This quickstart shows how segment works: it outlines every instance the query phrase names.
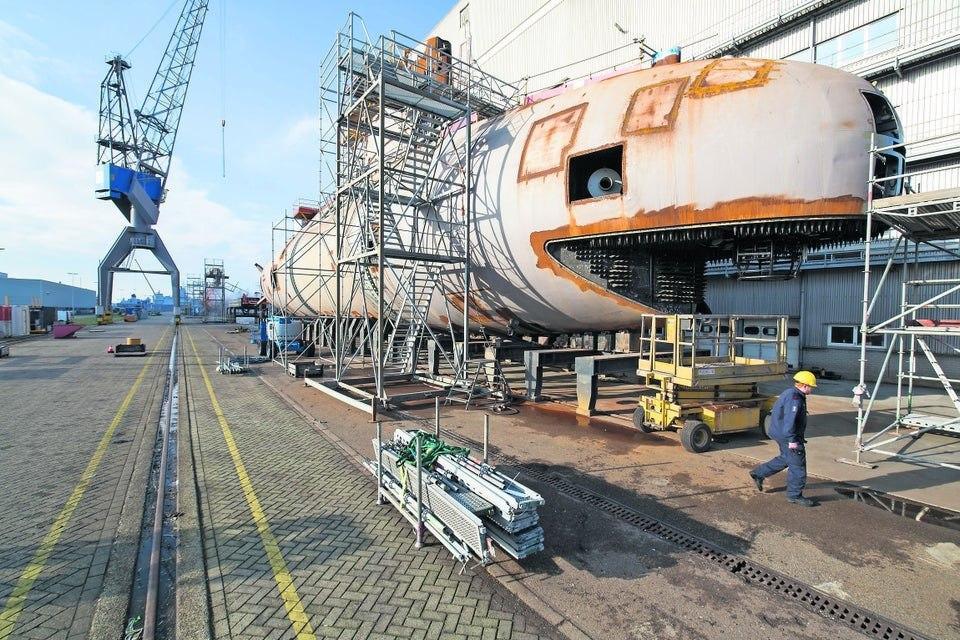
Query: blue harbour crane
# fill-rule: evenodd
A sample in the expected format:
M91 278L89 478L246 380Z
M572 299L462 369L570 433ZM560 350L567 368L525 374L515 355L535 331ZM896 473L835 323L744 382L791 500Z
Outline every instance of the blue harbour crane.
M110 322L114 273L122 272L165 274L171 277L175 322L180 318L180 273L155 228L167 187L167 180L179 124L209 2L205 0L186 0L149 89L139 109L131 110L124 75L132 66L119 55L107 60L109 70L101 85L97 185L95 191L97 199L113 201L128 222L99 266L97 314L102 322ZM165 270L159 272L133 268L129 258L136 249L144 249L153 253Z

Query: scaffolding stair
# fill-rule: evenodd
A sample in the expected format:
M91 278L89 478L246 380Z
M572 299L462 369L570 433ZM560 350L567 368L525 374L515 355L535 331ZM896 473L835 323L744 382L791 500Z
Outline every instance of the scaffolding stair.
M446 400L448 404L453 401L463 402L466 410L475 398L480 397L491 398L507 404L512 398L512 392L497 359L475 358L467 360L463 368L464 374L462 380L455 384L450 386Z
M419 344L426 330L428 313L437 284L440 271L439 266L422 263L417 263L399 288L402 296L399 309L392 318L393 330L389 340L385 364L402 367L404 372L411 373L415 370L418 358Z
M936 376L941 383L947 395L958 413L960 415L960 400L948 377L939 363L936 357L923 338L917 337L916 339L917 343L921 348Z

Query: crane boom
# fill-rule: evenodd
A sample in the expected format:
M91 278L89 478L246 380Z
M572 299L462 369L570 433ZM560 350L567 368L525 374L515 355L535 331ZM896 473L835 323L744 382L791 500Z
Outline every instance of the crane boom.
M165 185L181 115L209 3L208 0L187 0L141 107L135 112L139 131L139 154L138 170L159 177L162 185Z

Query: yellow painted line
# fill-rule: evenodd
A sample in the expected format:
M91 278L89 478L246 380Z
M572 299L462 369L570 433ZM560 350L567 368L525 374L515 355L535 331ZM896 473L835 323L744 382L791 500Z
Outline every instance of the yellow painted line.
M142 383L153 358L151 353L115 414L76 486L34 555L19 579L0 616L0 640L6 640L11 636L17 621L23 610L29 593L42 572L44 567L96 473L106 453L111 440L129 408L131 402ZM169 331L165 329L157 344L160 345Z
M269 524L246 470L236 443L202 362L192 335L187 332L198 367L201 373L216 416L222 431L242 489L260 536L291 624L298 640L316 640L315 635L284 559L278 543L270 528Z

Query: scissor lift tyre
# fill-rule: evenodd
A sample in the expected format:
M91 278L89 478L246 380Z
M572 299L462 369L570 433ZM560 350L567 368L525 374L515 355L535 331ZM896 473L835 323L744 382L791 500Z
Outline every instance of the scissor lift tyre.
M633 425L639 430L645 433L650 433L656 430L648 423L645 421L645 412L643 407L638 407L633 414Z
M710 449L712 442L712 433L709 426L705 423L697 420L687 420L680 432L680 438L682 446L689 452L698 453L702 453Z

